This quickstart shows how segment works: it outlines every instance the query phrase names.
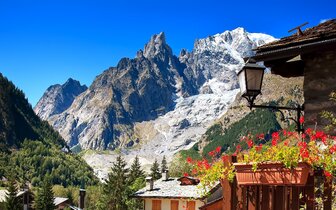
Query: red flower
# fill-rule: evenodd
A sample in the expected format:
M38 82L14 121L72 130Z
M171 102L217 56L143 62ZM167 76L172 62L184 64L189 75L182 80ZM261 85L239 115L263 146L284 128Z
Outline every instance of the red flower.
M307 149L301 149L300 152L300 154L303 159L308 158L309 158L309 153Z
M312 133L312 129L311 128L307 128L306 130L306 134L310 135Z
M289 141L287 139L284 143L285 146L288 146L289 145Z
M251 139L247 141L248 146L250 149L253 145L253 141Z
M259 141L260 140L264 139L264 134L259 134L258 137Z
M272 139L272 146L276 146L277 144L277 140L276 139Z
M185 172L185 173L182 175L186 177L190 175L189 174Z
M333 145L330 149L329 151L332 155L335 151L336 153L336 145Z
M325 136L324 132L322 131L317 131L315 135L316 138L320 138L320 139Z
M324 175L327 177L331 177L333 175L331 173L325 170L324 171Z
M300 124L303 124L304 122L304 116L301 116L299 120Z
M279 141L279 133L278 132L274 132L273 134L272 132L272 138L277 141L278 139Z
M218 146L215 151L218 153L220 153L221 149L221 148L222 147Z
M221 157L223 162L227 162L229 158L229 156L228 155L224 155Z
M283 130L283 135L286 136L287 135L287 131L285 130Z
M299 141L298 146L304 149L308 148L307 147L307 143L305 142L300 142Z
M191 157L187 157L187 159L186 159L188 163L192 163L192 158Z
M215 155L215 152L214 151L210 151L208 154L210 155L208 156L212 156L211 157Z
M262 146L263 146L261 143L260 145L255 147L256 148L256 152L257 150L258 152L262 150Z

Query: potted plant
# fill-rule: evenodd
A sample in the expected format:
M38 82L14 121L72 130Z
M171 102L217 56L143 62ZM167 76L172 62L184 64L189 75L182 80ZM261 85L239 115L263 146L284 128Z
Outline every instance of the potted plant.
M336 172L335 155L336 150L335 137L330 136L321 131L312 131L310 128L305 133L301 134L284 130L281 132L276 132L272 134L271 143L270 145L255 145L256 140L251 137L246 137L246 141L250 149L246 152L240 155L238 163L234 163L237 181L239 185L293 185L302 186L306 184L310 172L311 173L317 169L323 169L325 176L330 177ZM259 135L256 139L260 139Z

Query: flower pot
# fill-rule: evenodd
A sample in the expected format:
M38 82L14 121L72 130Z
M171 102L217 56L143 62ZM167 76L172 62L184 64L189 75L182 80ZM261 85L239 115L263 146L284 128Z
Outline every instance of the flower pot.
M252 171L252 164L238 163L234 163L236 174L237 181L239 185L270 185L285 186L290 185L303 186L306 184L311 167L308 163L299 163L297 167L290 169L286 168L282 163L262 163L258 164L258 167L256 171Z

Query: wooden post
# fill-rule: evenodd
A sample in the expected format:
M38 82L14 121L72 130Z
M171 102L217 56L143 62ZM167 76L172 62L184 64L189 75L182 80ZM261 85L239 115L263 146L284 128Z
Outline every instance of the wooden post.
M307 208L306 210L314 210L315 203L314 188L315 187L314 182L314 177L313 175L309 175L308 178L307 183L305 187L306 202Z
M248 189L248 197L247 195L248 202L247 207L248 205L248 210L258 210L259 208L259 190L258 186L249 186Z
M223 210L232 209L237 209L237 207L239 207L238 203L241 198L239 197L239 193L241 193L241 190L239 190L239 186L237 184L236 179L231 183L226 179L222 179L221 182L223 193ZM225 164L224 165L228 166L232 163L236 162L236 156L229 156L228 161L223 163Z
M270 205L270 187L266 186L262 186L262 198L261 209L264 210L271 210Z
M293 186L291 189L290 205L290 209L295 210L299 210L299 199L300 195L299 191L299 187L297 187Z
M275 189L274 207L275 210L284 210L285 208L284 196L285 190L283 186L277 186Z
M324 198L323 207L324 210L331 210L332 208L332 178L325 178L324 186L323 197Z

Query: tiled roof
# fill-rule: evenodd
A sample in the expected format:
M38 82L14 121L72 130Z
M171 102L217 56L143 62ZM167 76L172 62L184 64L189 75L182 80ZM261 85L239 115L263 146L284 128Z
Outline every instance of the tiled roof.
M293 35L286 37L280 39L280 40L269 43L261 46L255 49L257 52L257 54L260 53L267 51L296 46L303 45L309 43L319 42L336 38L336 19L332 19L332 20L327 21L316 26L311 28L306 28L308 29L304 30L302 35L293 34Z
M198 199L202 198L202 196L201 189L199 189L198 185L181 185L181 182L177 179L179 178L170 178L170 179L166 181L161 179L154 182L154 186L152 191L148 190L148 186L138 191L134 194L134 197L147 198L191 198Z
M69 200L68 198L60 197L54 197L54 202L55 206L57 206Z
M0 203L3 202L5 202L7 198L7 195L8 191L6 190L0 190ZM17 193L17 197L22 195L23 193L24 195L24 191L20 191Z

